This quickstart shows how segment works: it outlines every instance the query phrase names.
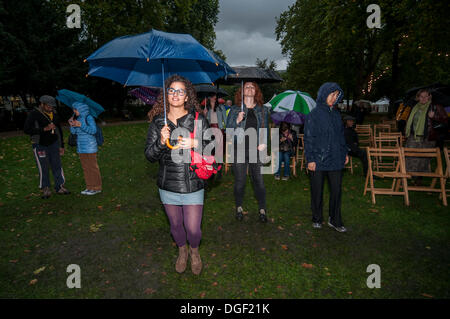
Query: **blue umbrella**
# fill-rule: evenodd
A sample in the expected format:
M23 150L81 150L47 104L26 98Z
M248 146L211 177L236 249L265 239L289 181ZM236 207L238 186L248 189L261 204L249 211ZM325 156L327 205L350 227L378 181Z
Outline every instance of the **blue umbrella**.
M281 122L285 122L297 125L303 124L305 119L305 115L301 113L294 111L289 111L285 112L275 112L270 115L272 119L277 125L281 123Z
M203 46L189 34L181 34L162 32L155 29L146 33L130 36L119 37L107 43L90 55L85 61L89 62L89 75L101 77L116 81L126 86L151 86L162 87L164 78L176 74L186 77L194 84L205 83L212 83L217 79L236 72L211 51Z
M63 90L58 90L58 94L56 97L57 100L70 107L73 108L72 105L75 102L81 102L86 104L89 108L90 114L96 118L98 117L98 115L105 111L103 107L89 98L82 94L65 89L61 89Z
M189 34L179 34L163 32L154 29L149 32L136 35L119 37L109 42L90 55L85 61L89 61L89 70L88 75L98 76L116 81L126 86L151 86L162 87L165 92L164 82L166 77L177 74L187 78L194 84L205 83L212 83L217 79L235 73L231 67L209 50L203 46ZM164 107L166 124L166 107ZM166 104L164 93L164 105Z

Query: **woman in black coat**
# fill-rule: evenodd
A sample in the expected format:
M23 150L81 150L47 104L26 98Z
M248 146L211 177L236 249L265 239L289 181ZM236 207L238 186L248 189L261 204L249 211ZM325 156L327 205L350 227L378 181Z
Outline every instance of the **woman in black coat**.
M196 97L195 89L190 81L178 75L174 75L168 78L165 82L167 107L167 124L165 123L163 98L162 93L149 113L150 121L145 150L145 156L151 162L160 162L157 183L161 199L170 222L172 235L179 249L179 254L176 264L176 271L180 273L185 272L188 258L187 240L190 245L189 252L191 256L191 269L194 274L199 274L202 268L202 264L198 249L201 238L201 228L204 194L204 181L197 176L195 172L190 169L190 158L182 155L190 153L190 149L205 146L202 137L205 131L210 126L202 114L197 115L199 122L194 139L190 138L189 133L193 132L196 112L201 113ZM179 144L180 148L171 150L171 145ZM203 145L198 145L201 140ZM178 138L180 134L184 138Z

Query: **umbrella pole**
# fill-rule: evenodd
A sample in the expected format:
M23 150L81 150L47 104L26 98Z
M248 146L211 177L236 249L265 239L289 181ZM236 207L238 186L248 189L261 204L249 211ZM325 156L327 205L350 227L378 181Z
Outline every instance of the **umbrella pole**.
M243 92L243 80L241 80L241 112L243 112L243 95L244 97Z
M166 108L165 89L165 85L164 68L164 59L162 59L162 74L163 86L163 90L162 95L163 93L164 109L164 117L165 125L167 125L167 119Z

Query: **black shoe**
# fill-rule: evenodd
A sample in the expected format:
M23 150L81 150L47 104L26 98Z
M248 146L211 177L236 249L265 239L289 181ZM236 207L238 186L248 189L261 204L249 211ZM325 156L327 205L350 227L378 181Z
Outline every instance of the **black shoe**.
M238 221L242 221L243 217L243 211L242 207L237 207L236 212L236 218Z
M267 218L266 213L264 209L260 209L259 218L259 219L262 223L266 223L267 222Z

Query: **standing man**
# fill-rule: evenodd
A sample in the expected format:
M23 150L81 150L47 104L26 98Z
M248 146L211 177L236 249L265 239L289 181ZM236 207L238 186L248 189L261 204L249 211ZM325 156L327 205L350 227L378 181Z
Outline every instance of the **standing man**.
M368 166L368 162L367 155L366 151L359 147L359 142L357 134L354 128L355 118L351 116L347 115L348 116L344 116L345 129L344 130L345 139L347 146L348 150L348 154L361 160L363 167L363 173L365 177L367 174Z
M61 157L64 153L64 149L63 134L60 125L60 120L54 109L56 106L56 100L53 96L44 95L39 99L40 103L39 107L30 112L26 120L24 127L24 132L31 136L32 146L34 155L39 173L39 187L42 191L42 198L49 198L51 195L50 185L49 166L51 167L55 184L55 192L58 194L71 194L64 186L65 179L61 163Z
M343 224L341 216L341 194L342 172L344 165L348 162L347 149L344 134L344 129L340 114L335 107L343 97L343 92L337 83L327 82L322 85L319 89L316 102L316 106L306 117L304 138L305 154L308 170L310 171L311 185L311 203L313 228L321 228L323 219L323 187L325 176L328 178L330 187L329 214L328 225L340 232L345 232L347 231Z

